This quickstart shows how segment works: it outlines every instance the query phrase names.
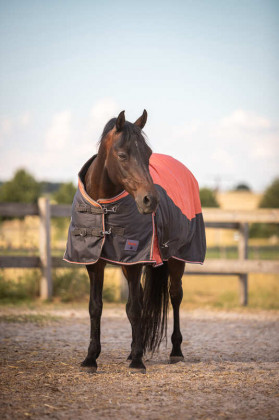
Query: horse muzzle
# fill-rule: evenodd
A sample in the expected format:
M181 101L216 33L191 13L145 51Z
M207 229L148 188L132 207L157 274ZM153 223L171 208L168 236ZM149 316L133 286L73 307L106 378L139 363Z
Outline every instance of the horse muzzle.
M157 208L159 202L159 198L157 192L155 193L148 193L142 196L136 197L135 200L137 205L138 211L142 214L149 214L155 212Z

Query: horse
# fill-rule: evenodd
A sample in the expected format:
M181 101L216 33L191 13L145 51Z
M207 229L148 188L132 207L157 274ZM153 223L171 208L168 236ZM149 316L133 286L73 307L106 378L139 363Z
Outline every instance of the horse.
M184 359L181 347L182 341L179 310L183 295L182 278L185 268L185 260L166 254L167 258L161 258L159 264L155 264L153 253L149 261L146 256L138 262L134 257L141 241L123 234L125 227L119 227L114 221L116 204L128 199L132 210L128 210L126 205L121 206L129 212L122 217L122 225L132 212L131 218L141 235L148 227L152 226L150 245L160 254L158 243L159 223L156 227L156 218L163 201L161 189L155 184L150 172L150 161L153 153L142 131L147 121L147 113L145 109L142 115L133 123L126 121L124 110L116 118L112 118L105 126L99 143L98 153L84 166L80 173L78 195L73 204L73 211L78 210L78 216L86 219L72 219L72 224L69 230L68 248L63 259L67 261L85 264L90 280L90 290L89 311L91 327L90 332L90 342L87 354L81 365L95 372L97 368L97 360L101 352L100 325L103 305L102 294L105 267L108 262L120 264L128 285L128 298L126 306L126 313L131 325L132 333L131 351L128 357L130 370L142 372L146 372L143 356L148 351L155 352L166 335L169 298L173 309L173 332L171 336L172 348L170 355L170 362L175 363ZM116 236L122 240L121 250L129 256L110 259L104 250L104 243L111 249L115 246ZM191 239L193 236L193 230L187 218L187 229L191 230ZM106 226L106 220L111 220L110 227ZM166 241L164 245L166 250L170 247ZM143 246L150 239L143 239ZM88 255L83 260L82 253ZM200 232L205 228L201 225ZM168 204L165 211L169 211ZM177 224L177 219L172 222ZM79 253L79 257L73 257ZM80 241L75 245L76 240Z

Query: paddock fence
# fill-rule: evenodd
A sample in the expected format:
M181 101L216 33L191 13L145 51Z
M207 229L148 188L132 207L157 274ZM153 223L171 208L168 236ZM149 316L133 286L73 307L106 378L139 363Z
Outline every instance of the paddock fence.
M256 223L279 223L279 209L261 209L250 211L226 210L211 208L203 208L203 212L206 228L236 229L239 235L238 244L238 259L232 259L223 258L217 259L206 259L204 265L187 264L185 273L191 275L235 275L239 277L240 293L240 302L243 306L248 304L248 277L249 273L279 273L279 261L273 260L248 260L248 250L249 224ZM58 205L50 204L49 198L41 197L36 204L12 203L0 203L0 217L3 216L16 218L31 215L38 216L40 221L39 238L39 256L0 256L0 268L40 268L42 272L40 287L40 298L49 300L52 296L52 268L67 267L71 267L71 265L65 262L60 258L51 255L51 241L50 237L51 221L51 217L71 217L71 205ZM123 290L125 287L125 282L122 282ZM125 295L125 289L120 295Z

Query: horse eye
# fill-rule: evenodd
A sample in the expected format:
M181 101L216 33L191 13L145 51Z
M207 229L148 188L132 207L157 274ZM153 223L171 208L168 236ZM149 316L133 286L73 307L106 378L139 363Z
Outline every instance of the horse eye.
M119 152L118 155L119 160L123 161L126 160L127 160L127 154L123 152Z

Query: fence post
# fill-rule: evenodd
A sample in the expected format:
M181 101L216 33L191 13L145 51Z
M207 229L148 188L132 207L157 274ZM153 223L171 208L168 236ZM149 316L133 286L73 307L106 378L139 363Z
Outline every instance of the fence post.
M240 223L239 230L239 241L238 250L239 258L240 260L244 260L248 258L248 247L249 231L249 227L248 223ZM240 274L239 277L240 300L240 304L244 306L248 306L248 274Z
M40 285L40 295L41 299L50 299L52 296L52 288L51 265L51 260L50 237L50 206L49 199L44 197L40 197L38 201L40 224L40 240L39 238L40 246L40 258L41 262L42 274Z

